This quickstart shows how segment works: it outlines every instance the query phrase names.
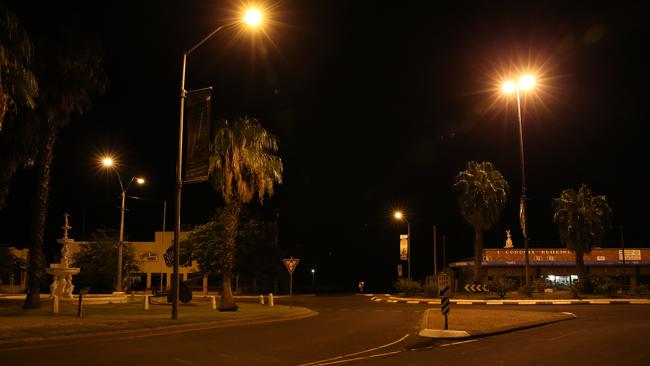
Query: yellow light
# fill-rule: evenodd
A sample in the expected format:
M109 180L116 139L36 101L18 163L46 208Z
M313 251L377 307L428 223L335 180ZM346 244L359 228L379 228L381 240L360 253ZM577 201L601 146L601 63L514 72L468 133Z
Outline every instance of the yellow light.
M114 163L113 159L110 157L106 157L102 158L101 162L104 167L112 167Z
M515 91L516 87L516 84L512 81L507 81L503 83L502 87L502 91L507 94L510 94Z
M143 178L138 177L137 179L136 177L136 182L141 185L145 183L145 179Z
M535 79L532 75L528 74L523 76L522 76L519 81L519 85L522 90L529 90L535 87Z
M401 211L396 211L394 214L395 219L401 220L403 217L403 215Z
M252 8L254 9L249 9L245 14L243 19L247 24L251 26L256 27L261 23L262 19L262 15L260 11L256 9Z

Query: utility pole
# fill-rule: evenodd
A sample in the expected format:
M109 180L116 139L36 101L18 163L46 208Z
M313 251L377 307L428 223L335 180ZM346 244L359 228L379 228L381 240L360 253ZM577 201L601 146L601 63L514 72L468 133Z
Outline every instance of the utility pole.
M623 229L623 225L619 226L620 231L621 251L621 252L623 263L622 270L623 268L623 282L622 284L624 292L628 292L626 290L626 268L625 251L624 238Z
M443 270L446 270L447 263L446 258L446 236L444 235L442 236L443 242Z
M437 276L437 231L436 225L434 223L433 228L433 234L434 254L434 276Z

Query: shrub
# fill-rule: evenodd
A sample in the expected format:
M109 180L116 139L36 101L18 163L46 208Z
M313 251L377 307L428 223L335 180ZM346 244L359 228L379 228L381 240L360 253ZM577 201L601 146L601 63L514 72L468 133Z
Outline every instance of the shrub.
M541 292L543 293L546 288L552 288L553 286L552 282L546 279L542 278L536 278L538 279L534 279L531 283L532 289L535 292Z
M618 282L607 276L595 275L590 275L589 279L592 284L594 292L607 295L612 295L616 293L620 287Z
M486 285L488 286L489 290L497 293L499 297L504 298L509 290L510 291L515 289L514 281L510 279L503 277L497 277L491 281L487 281Z
M421 286L419 282L409 279L401 278L393 283L394 288L399 292L404 293L408 296L412 295L420 291L421 291Z
M428 297L437 297L438 295L438 291L437 280L435 276L429 276L425 278L425 283L422 289Z

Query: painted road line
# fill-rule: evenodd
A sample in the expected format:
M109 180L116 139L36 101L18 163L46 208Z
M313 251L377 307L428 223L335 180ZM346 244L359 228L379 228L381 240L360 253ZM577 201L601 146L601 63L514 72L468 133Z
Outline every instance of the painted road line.
M396 303L399 301L397 300L387 300L387 302L392 303Z
M571 305L572 303L572 301L568 300L554 300L551 302L555 305Z
M434 301L430 301L426 303L432 305L436 304L440 304L439 300L438 302Z
M307 366L322 365L326 362L332 361L359 355L361 354L370 352L388 347L398 343L410 336L407 334L402 337L392 342L376 347L365 350L333 357L331 358L311 362L298 365L299 366ZM397 351L400 352L402 351Z
M503 305L503 301L490 301L486 304L489 305Z
M440 345L440 347L444 347L449 346L461 344L473 342L477 341L477 339L471 339L469 340L461 341L450 343Z
M414 300L416 301L406 301L407 304L418 304L421 302L418 300Z
M312 366L323 366L327 365L338 364L347 362L351 362L361 360L371 359L373 358L382 357L399 353L403 352L403 350L399 350L397 351L389 352L373 355L354 358L324 363L320 363L311 365Z

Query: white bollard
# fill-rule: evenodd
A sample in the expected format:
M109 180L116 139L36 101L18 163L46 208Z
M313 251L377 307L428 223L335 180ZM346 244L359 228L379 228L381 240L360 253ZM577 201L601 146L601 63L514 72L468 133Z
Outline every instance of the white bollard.
M143 298L143 308L144 310L148 310L150 309L149 304L150 306L149 299L149 295L147 295L145 294Z
M58 314L59 312L59 297L56 295L54 295L52 299L52 313Z
M216 296L211 296L212 309L216 309Z
M273 307L274 305L274 300L273 293L269 293L269 302L268 300L269 306Z
M265 301L264 303L264 297L265 296L261 295L259 297L259 303L262 305L264 305Z

